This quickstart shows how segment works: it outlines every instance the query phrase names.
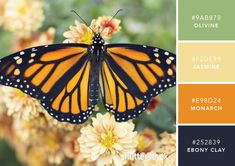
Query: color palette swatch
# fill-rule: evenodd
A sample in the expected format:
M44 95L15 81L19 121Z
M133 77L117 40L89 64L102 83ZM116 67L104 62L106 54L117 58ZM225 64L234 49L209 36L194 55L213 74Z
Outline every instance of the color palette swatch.
M182 40L235 40L235 35L234 31L235 27L235 23L233 17L235 14L234 5L235 7L235 1L231 0L225 0L221 1L217 0L178 0L178 11L179 19L178 23L179 27L179 39Z
M227 127L221 126L181 126L178 131L179 133L179 159L178 166L214 166L233 165L234 160L235 146L235 135L230 132L235 130L235 126L225 126Z
M208 0L178 0L178 121L179 131L178 135L179 141L179 166L189 166L227 165L232 161L231 157L235 150L234 138L229 133L234 131L235 127L230 127L225 125L231 124L235 124L235 111L234 107L235 85L235 75L233 74L235 57L235 22L233 21L235 1L231 0L220 1Z
M235 82L235 75L228 74L232 72L232 66L234 66L235 58L235 43L224 43L202 42L179 42L178 47L179 78L179 82Z
M231 96L235 96L235 85L229 84L179 84L179 98L178 102L179 110L178 114L179 116L179 123L185 124L198 123L235 123L235 112L233 108L234 98Z

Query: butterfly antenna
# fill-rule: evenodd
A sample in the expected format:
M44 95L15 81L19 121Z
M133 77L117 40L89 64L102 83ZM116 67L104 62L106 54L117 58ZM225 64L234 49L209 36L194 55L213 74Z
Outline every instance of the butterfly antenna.
M109 24L116 16L119 12L123 11L123 9L119 9L112 17L110 20L107 24Z
M106 25L108 25L116 16L119 12L123 11L123 9L119 9L112 17L108 22ZM103 31L102 29L102 31L101 34Z
M90 29L91 29L94 34L95 34L94 30L92 29L91 28L87 23L75 10L71 10L71 12L75 13L86 26Z

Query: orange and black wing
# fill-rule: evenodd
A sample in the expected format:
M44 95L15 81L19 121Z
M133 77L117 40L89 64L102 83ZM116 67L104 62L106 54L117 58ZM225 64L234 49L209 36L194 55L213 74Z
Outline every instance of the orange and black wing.
M100 75L101 79L101 87L103 98L104 103L107 110L115 114L116 121L125 121L129 119L134 118L138 116L145 110L151 98L161 93L168 88L173 87L176 83L176 55L167 51L158 48L147 46L128 44L111 44L106 46L106 54L103 62L102 62Z
M57 45L42 46L28 49L15 53L0 60L0 84L13 87L19 89L25 93L39 100L44 108L48 111L49 114L60 121L66 121L72 123L81 123L85 121L92 112L94 107L89 104L89 88L90 62L88 59L88 52L87 54L88 45L78 44L55 44Z

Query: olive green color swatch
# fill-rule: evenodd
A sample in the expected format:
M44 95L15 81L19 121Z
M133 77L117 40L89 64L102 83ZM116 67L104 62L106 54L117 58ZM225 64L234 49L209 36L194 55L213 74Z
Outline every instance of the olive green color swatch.
M235 23L234 19L235 13L234 7L235 7L235 0L222 0L224 1L218 0L178 0L179 9L179 13L178 11L179 17L179 40L235 40Z

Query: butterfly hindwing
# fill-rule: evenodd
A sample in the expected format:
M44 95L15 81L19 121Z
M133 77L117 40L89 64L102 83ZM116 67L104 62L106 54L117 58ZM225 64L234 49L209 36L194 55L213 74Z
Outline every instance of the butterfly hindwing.
M103 102L105 105L106 110L109 111L114 114L117 121L124 121L131 118L135 118L139 116L145 109L149 101L147 100L143 100L139 99L129 92L127 86L122 82L118 76L114 74L114 73L110 67L107 63L107 62L103 61L102 64L101 72L100 76L101 76L100 80L102 96L103 98ZM136 108L140 108L137 111Z
M43 46L31 48L24 50L3 58L0 62L0 84L13 87L19 89L25 93L39 100L44 108L55 118L61 121L67 121L73 123L81 123L86 120L93 110L93 106L89 106L89 94L90 64L87 51L88 45L82 44L54 44L56 45Z
M139 116L146 108L151 98L161 93L165 90L175 85L176 75L176 58L174 54L164 50L157 48L147 46L128 44L111 44L107 45L105 59L102 63L101 71L102 89L103 98L106 108L114 114L117 121L124 121Z

